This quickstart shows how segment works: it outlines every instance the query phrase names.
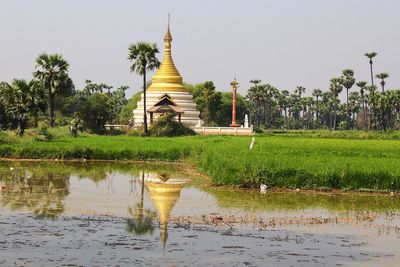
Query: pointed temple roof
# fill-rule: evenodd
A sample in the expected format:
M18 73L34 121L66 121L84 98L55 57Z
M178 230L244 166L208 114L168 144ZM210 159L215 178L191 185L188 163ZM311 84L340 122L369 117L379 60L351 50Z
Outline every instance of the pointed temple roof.
M148 109L148 112L151 113L162 113L170 111L171 112L180 113L184 113L184 111L179 107L177 105L174 101L173 102L168 94L164 94L160 99L152 108Z
M168 27L164 39L165 46L164 51L164 56L160 67L153 77L151 86L147 90L150 92L186 92L186 90L182 84L182 77L179 72L176 68L173 61L171 52L171 48L172 36L170 32L169 22Z

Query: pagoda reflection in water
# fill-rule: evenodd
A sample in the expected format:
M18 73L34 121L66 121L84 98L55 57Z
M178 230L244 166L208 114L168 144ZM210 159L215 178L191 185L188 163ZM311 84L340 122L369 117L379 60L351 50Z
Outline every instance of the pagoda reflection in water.
M180 197L180 193L184 185L189 181L179 178L174 178L166 174L157 174L153 175L149 175L145 181L145 186L147 187L151 200L155 207L160 221L160 237L165 249L166 242L168 237L168 223L171 211Z

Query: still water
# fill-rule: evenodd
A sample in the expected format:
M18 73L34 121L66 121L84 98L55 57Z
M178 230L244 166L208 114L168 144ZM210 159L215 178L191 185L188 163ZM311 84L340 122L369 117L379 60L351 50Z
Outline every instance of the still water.
M398 266L400 262L400 200L399 196L364 194L344 194L289 192L268 192L264 194L255 191L212 188L206 178L197 176L180 166L118 163L30 163L0 162L0 265L5 266L291 266Z

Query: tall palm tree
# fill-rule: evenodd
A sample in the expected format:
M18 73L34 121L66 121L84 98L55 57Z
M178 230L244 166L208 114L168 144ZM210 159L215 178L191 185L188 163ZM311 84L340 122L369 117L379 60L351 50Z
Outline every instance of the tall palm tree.
M385 80L386 79L390 76L389 75L388 73L379 73L381 74L377 74L376 77L377 78L381 80L380 84L381 84L382 89L382 93L386 93L385 92L384 88L386 83Z
M286 129L288 129L288 122L287 111L289 104L289 91L285 90L282 90L278 98L278 102L280 109L284 111L284 124Z
M306 90L306 88L302 86L297 86L295 90L294 91L295 94L299 94L298 95L300 99L303 93L304 94Z
M330 82L329 89L332 93L334 97L333 109L334 115L333 129L336 129L337 116L338 100L338 96L342 91L343 90L342 79L338 77L335 77L330 80Z
M351 89L355 82L354 73L354 71L350 69L346 69L342 71L342 75L341 80L342 78L342 84L346 89L346 103L348 106L349 98L349 90Z
M394 93L394 107L393 107L396 113L396 121L395 123L397 130L400 130L400 90L395 90Z
M50 55L42 52L36 60L35 70L34 77L43 83L44 88L47 90L48 94L49 103L50 123L50 127L55 127L55 98L58 93L61 89L64 84L65 86L65 81L69 79L68 74L69 63L59 54L54 54Z
M370 69L371 77L371 84L374 85L374 81L373 77L374 79L373 72L373 58L378 55L376 52L371 52L363 54L368 58L369 58Z
M347 114L346 112L347 123L348 127L350 125L350 121L351 113L349 107L349 90L351 89L355 82L354 73L354 71L350 69L346 69L342 71L342 77L341 75L342 84L346 89L346 106Z
M322 97L322 90L318 89L314 89L312 94L316 99L316 126L318 126L319 122L319 112L320 114L319 107L319 98Z
M367 128L367 116L365 102L365 91L367 83L366 81L360 81L355 84L360 88L360 95L362 103L363 117L364 130L368 129Z
M370 118L371 122L370 125L374 127L372 128L376 128L376 107L377 103L376 99L377 99L376 95L377 87L374 85L368 85L370 86L366 86L366 88L368 92L369 93L367 98L370 109Z
M357 92L351 92L349 97L350 107L347 108L351 116L350 121L349 119L350 123L349 126L352 127L353 130L355 125L357 121L356 118L356 113L359 111L360 107L360 94ZM351 119L352 117L352 121Z
M27 126L28 121L31 114L35 116L39 111L45 110L45 101L44 103L45 96L43 91L39 84L35 81L28 82L24 80L15 80L10 84L6 83L2 83L0 89L0 100L5 109L7 113L12 119L16 121L17 125L17 129L16 134L22 136Z
M130 68L131 72L135 72L143 77L143 93L144 111L143 118L144 134L148 135L147 119L146 98L146 77L147 71L151 71L159 68L160 64L159 60L157 59L156 55L159 51L156 44L152 44L144 42L138 42L138 43L130 45L128 49L128 58L132 63Z
M377 78L381 80L380 84L382 88L381 107L381 125L383 125L385 131L386 129L386 124L387 110L386 112L387 106L386 108L387 101L386 101L387 99L385 95L385 83L386 85L385 78L386 80L389 76L389 74L387 73L379 73L381 74L377 74L376 77Z

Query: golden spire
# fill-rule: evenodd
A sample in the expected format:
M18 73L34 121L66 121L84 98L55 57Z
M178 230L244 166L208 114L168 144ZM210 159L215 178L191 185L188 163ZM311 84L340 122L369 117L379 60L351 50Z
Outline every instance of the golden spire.
M165 46L164 51L164 56L160 67L153 77L151 86L147 90L153 92L157 91L161 92L178 91L183 92L181 91L186 91L182 84L182 78L175 66L172 58L171 49L172 36L170 32L169 19L168 20L168 24L167 31L164 38L164 42Z

